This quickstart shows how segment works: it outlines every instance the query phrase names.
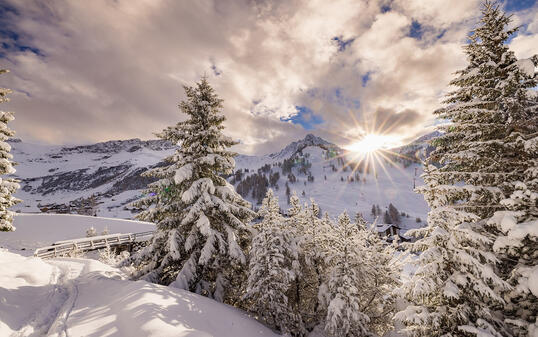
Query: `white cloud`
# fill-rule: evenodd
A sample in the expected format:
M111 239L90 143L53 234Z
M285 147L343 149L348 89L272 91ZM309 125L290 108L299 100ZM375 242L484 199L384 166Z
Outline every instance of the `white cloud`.
M412 116L405 128L394 127L393 132L406 139L424 131L424 125L431 125L431 112L439 106L439 100L455 70L466 64L461 46L478 13L478 1L434 1L425 6L423 1L394 1L390 12L381 13L381 1L340 0L336 1L210 1L182 2L167 0L74 1L22 2L10 0L21 16L7 13L7 20L20 35L21 42L39 49L44 57L30 51L9 53L3 65L13 70L2 84L17 90L8 106L17 113L14 127L25 140L58 143L75 143L134 137L149 138L152 134L182 118L176 105L183 96L182 84L191 84L206 73L225 103L227 133L243 142L238 151L265 152L307 133L301 127L279 120L297 112L294 106L305 105L326 121L316 131L336 142L346 142L341 136L349 132L354 120L365 121L381 115L396 121L398 116ZM517 14L515 20L528 24L525 32L514 39L512 45L520 56L530 54L537 43L536 7ZM420 41L407 36L413 19L423 25L423 37ZM353 41L342 51L334 37ZM362 75L370 74L367 86L362 86Z

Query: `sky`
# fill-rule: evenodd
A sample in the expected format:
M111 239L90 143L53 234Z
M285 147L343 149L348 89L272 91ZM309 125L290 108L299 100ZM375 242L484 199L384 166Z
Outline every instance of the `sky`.
M12 89L11 101L0 108L15 112L16 119L11 125L19 137L28 142L55 144L78 144L129 138L152 139L155 132L184 119L177 106L184 97L183 85L192 85L205 75L224 102L226 134L240 141L236 151L249 154L271 153L311 132L339 145L345 145L371 132L386 133L404 143L432 130L435 124L432 112L440 106L454 72L467 64L462 49L468 33L478 22L481 2L477 0L369 0L299 0L277 1L249 0L203 0L193 1L147 0L38 1L0 0L0 67L9 69L10 73L0 76L0 86ZM517 35L510 40L510 46L518 58L527 58L538 52L538 4L533 0L498 2L512 17L512 24L521 26Z

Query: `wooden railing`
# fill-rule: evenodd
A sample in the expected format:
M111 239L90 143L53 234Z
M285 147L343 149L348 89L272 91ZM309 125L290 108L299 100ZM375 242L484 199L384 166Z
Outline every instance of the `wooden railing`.
M58 242L50 246L35 249L34 256L42 258L51 258L63 256L68 256L73 253L90 251L110 247L132 244L136 242L149 241L153 235L154 231L147 231L147 232L120 234L113 234L102 236L92 237L63 241Z

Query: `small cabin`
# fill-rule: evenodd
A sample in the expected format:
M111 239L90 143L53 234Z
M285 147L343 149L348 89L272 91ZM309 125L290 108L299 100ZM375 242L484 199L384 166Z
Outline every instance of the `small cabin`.
M399 242L406 242L411 241L410 238L400 235L400 230L401 228L395 224L378 224L376 228L376 229L378 233L381 238L385 238L388 242L392 242L393 238L397 235Z
M399 231L401 228L394 224L378 224L376 229L378 233L381 237L390 237L395 235L399 235Z

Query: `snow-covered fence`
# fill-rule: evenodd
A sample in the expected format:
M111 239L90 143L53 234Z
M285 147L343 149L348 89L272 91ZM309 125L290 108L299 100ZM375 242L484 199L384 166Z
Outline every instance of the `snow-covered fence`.
M153 235L154 231L149 231L145 232L120 234L114 234L99 236L77 239L56 242L53 245L36 249L34 253L34 256L42 258L51 258L61 256L66 256L74 252L82 252L95 250L103 248L125 245L131 245L137 242L148 241Z

